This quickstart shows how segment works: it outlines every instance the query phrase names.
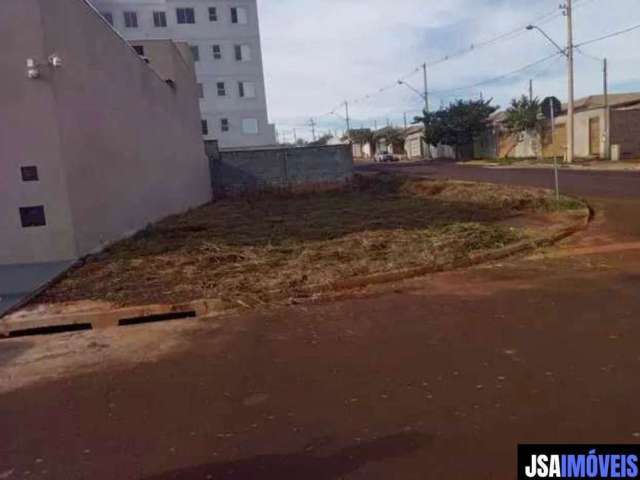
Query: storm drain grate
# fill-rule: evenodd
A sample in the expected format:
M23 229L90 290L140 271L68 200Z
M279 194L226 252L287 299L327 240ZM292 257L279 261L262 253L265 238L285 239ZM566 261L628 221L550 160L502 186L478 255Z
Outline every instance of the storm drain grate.
M91 330L93 326L89 323L81 323L77 324L73 324L49 326L38 327L34 328L11 331L4 337L0 336L0 338L10 338L45 335L49 335L73 332Z
M119 320L118 326L129 326L168 321L177 320L196 317L196 311L187 311L185 312L174 312L163 314L152 315Z

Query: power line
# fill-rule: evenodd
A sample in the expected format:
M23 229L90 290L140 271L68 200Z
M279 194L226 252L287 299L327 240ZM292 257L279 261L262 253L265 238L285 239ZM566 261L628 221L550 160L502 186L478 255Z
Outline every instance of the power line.
M500 81L508 77L529 69L533 67L546 62L561 55L560 53L555 53L551 55L536 61L514 70L496 77L481 81L470 85L443 90L436 91L432 92L436 94L445 93L449 93L464 90L469 90L477 87L482 86Z
M502 41L512 40L526 32L526 27L530 22L519 27L486 40L476 43L472 43L470 46L447 55L437 60L426 63L428 67L438 65L467 54L487 47ZM401 76L393 82L362 96L350 100L350 103L357 104L372 97L398 87L398 80L406 80L421 71L422 65L415 68L405 75ZM545 23L563 14L555 10L534 18L532 22ZM343 101L325 113L315 116L318 118L334 115L336 110L340 109L344 105ZM579 0L577 1L588 2L594 0Z
M574 47L577 48L587 45L605 40L611 38L624 34L628 33L635 30L640 29L640 24L615 32L596 38L579 43Z
M503 41L510 41L526 33L528 24L529 26L532 22L542 26L563 15L562 11L555 10L540 15L523 25L483 41L477 43L473 43L468 47L452 53L434 61L426 62L427 67L432 67ZM421 71L422 65L420 65L391 83L362 96L349 100L349 103L358 104L380 94L398 87L398 80L406 80ZM315 117L320 118L335 115L337 110L341 109L344 105L343 101L330 110ZM596 0L575 0L574 7L579 6L583 6ZM622 32L617 32L611 36L622 34L640 27L640 25ZM583 43L582 45L609 38L609 36L602 38ZM443 92L462 90L466 88L446 90ZM481 81L479 85L485 84Z

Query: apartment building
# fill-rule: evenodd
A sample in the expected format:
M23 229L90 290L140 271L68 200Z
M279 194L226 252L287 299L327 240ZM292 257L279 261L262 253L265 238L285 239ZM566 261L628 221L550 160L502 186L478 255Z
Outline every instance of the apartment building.
M136 42L153 39L169 39L190 44L195 63L199 86L203 136L207 140L218 140L220 148L232 148L271 145L276 143L275 126L268 122L267 108L260 39L257 0L91 0L108 22L136 47L143 57L147 52Z

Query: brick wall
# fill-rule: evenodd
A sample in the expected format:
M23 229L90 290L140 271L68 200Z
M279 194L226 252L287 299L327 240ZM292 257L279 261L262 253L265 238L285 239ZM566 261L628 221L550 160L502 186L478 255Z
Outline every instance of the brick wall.
M621 149L621 158L636 158L640 157L640 110L612 110L611 115L611 145L620 145Z
M335 146L224 151L217 156L210 157L213 189L215 194L232 192L253 191L271 188L279 188L299 190L323 188L345 184L353 178L353 156L350 144Z

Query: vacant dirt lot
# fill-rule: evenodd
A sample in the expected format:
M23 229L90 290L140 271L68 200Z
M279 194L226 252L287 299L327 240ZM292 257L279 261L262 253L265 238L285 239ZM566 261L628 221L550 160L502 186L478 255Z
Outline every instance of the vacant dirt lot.
M83 300L104 300L118 305L181 302L204 298L220 298L231 303L252 304L263 302L276 292L296 295L302 288L356 276L425 265L440 265L467 257L474 252L502 247L531 235L531 225L553 221L549 216L553 211L581 207L579 202L563 198L558 206L548 190L471 183L407 179L399 176L380 175L373 177L357 177L353 185L340 191L298 195L271 193L245 198L219 201L152 225L134 237L115 244L102 254L89 259L37 299L41 304Z

